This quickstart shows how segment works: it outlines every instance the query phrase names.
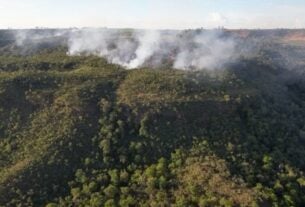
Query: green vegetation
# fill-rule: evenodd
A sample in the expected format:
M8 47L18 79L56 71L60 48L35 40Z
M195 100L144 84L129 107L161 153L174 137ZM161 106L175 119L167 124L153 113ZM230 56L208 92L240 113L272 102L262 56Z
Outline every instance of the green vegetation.
M96 57L70 57L64 54L65 48L60 48L40 50L30 56L22 56L17 52L11 55L4 53L0 59L0 206L45 206L49 207L66 206L184 206L205 207L256 206L269 207L305 206L305 200L305 84L301 74L295 71L286 70L273 64L271 51L262 51L261 56L244 58L238 63L220 71L201 71L193 72L168 69L148 69L126 70Z

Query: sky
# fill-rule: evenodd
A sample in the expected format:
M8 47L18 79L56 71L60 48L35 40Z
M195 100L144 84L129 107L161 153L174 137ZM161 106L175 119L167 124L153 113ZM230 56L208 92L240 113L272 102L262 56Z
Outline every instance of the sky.
M236 29L243 28L247 28L251 29L256 28L260 29L273 28L305 28L305 0L199 0L0 0L0 28L24 28L45 27L58 28L81 27L95 27L128 28L163 29L213 28L222 27Z

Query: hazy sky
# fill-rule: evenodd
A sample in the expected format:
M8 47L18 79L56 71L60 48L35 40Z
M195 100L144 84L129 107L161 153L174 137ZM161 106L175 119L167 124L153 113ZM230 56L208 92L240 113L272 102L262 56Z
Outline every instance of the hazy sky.
M220 26L232 28L305 28L305 0L199 0L0 0L0 28L19 28L46 27L125 27L148 28L174 28L178 29L202 27L207 28L214 28Z

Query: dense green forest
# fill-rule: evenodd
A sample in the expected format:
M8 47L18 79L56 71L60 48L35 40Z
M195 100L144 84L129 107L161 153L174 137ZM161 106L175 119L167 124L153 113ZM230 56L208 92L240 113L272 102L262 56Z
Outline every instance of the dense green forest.
M105 59L94 56L68 56L65 40L57 39L56 44L47 40L32 47L15 45L11 37L11 31L3 30L0 34L0 206L38 206L55 207L59 206L126 207L130 206L223 207L280 207L305 206L305 79L304 72L305 44L277 40L269 41L252 56L246 56L220 70L185 71L174 69L167 65L155 69L143 68L128 70L118 65L108 63ZM261 37L263 31L254 31L248 38ZM265 31L272 36L274 32ZM285 31L275 31L280 34Z

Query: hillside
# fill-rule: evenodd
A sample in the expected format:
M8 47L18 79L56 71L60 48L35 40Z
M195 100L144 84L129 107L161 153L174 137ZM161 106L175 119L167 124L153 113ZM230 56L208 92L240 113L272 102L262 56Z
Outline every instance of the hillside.
M288 206L305 206L305 93L304 58L305 45L294 43L299 36L285 34L283 39L275 38L255 33L239 41L263 43L254 48L255 53L241 57L217 70L176 70L168 62L156 68L150 68L149 64L137 69L127 70L122 66L109 63L106 59L92 55L67 55L66 39L62 37L48 37L42 41L20 45L16 44L9 31L0 31L0 206L45 206L49 207L64 206L201 206L237 206L263 207Z

